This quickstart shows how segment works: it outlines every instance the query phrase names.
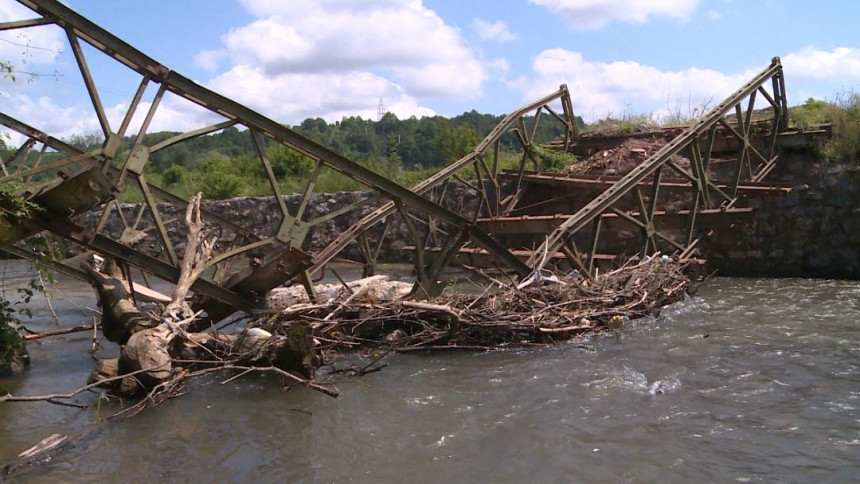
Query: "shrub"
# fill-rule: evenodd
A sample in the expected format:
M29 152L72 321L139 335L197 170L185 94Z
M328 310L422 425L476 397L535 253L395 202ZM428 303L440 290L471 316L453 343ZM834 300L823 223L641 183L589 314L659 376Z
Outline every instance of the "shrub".
M827 123L831 121L833 111L833 107L829 102L809 98L801 105L789 108L790 116L793 125L805 129L811 128L823 123Z
M279 181L284 178L303 178L308 176L313 169L315 164L312 159L294 150L280 144L276 144L269 147L266 151L267 157L270 163L274 175ZM265 178L266 176L265 170L261 162L258 175Z
M184 183L189 177L189 171L184 167L180 165L174 165L161 172L161 179L164 184L168 186Z
M535 151L540 161L540 169L545 171L558 172L565 171L572 165L577 163L578 159L575 155L562 151L536 147Z
M831 121L833 130L833 137L825 147L825 153L828 157L850 162L856 161L860 155L860 93L852 91L848 93L839 94L833 104L834 108Z
M239 196L242 192L243 180L235 174L214 171L206 173L203 179L201 188L202 196L206 199L213 199L218 200L231 198Z
M804 104L790 108L790 113L793 124L798 127L806 129L811 128L823 123L832 123L833 136L824 147L824 154L828 159L855 162L860 156L860 93L850 91L845 93L839 93L833 102L822 101L809 98Z

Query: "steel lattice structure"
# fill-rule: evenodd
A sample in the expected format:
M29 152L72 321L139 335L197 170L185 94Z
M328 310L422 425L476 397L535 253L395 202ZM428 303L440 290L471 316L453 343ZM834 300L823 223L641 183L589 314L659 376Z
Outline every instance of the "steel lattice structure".
M696 228L697 218L703 211L732 209L746 183L760 183L773 169L779 159L778 141L781 133L788 128L788 112L783 71L779 58L774 58L769 66L658 151L602 192L574 214L567 217L548 234L545 241L529 258L528 263L532 267L539 263L544 254L563 249L576 264L585 259L585 270L591 272L603 221L608 217L619 217L639 228L642 233L644 245L642 254L658 251L658 238L666 242L683 258L689 257L697 244ZM654 224L658 198L666 167L688 182L693 194L687 212L688 223L686 233L680 240L659 230ZM738 146L731 179L720 181L709 167L720 126L736 141ZM763 136L753 131L756 102L761 98L766 101L766 107L772 114L769 128ZM571 241L579 232L590 230L590 245L584 258ZM619 202L631 193L636 197L638 212L632 213L619 207ZM691 169L683 168L671 160L672 156L684 152L689 154ZM641 184L651 176L651 185L643 197Z
M581 142L567 86L506 116L473 151L412 188L403 187L245 106L201 86L161 64L55 0L17 0L35 13L32 19L0 24L2 31L48 26L63 29L105 140L101 147L86 152L1 112L0 122L26 139L10 159L2 160L2 183L17 181L26 184L59 170L59 174L24 195L44 210L25 218L5 217L17 223L0 225L0 247L23 257L33 257L20 241L46 230L168 281L177 281L181 253L168 236L178 220L165 216L160 201L184 208L188 201L150 183L145 169L153 153L233 126L247 131L278 207L279 227L272 236L259 236L253 228L204 210L205 223L231 235L210 261L213 270L194 284L193 291L205 297L200 303L215 320L236 309L252 308L257 297L287 281L299 281L312 293L311 277L351 244L358 244L371 270L389 226L372 242L369 230L395 214L404 221L412 238L417 277L414 296L429 297L441 291L440 274L460 254L485 254L502 270L523 278L545 263L548 255L565 258L590 277L594 271L597 246L607 225L626 224L641 232L642 255L667 250L684 259L692 256L703 233L700 222L709 217L750 212L735 206L743 193L782 188L762 183L779 160L780 142L789 125L782 66L776 57L768 67L691 126L681 129L671 141L624 176L593 179L527 171L527 167L541 168L534 141L539 122L560 122L565 136L554 148L567 152ZM361 208L364 201L313 218L308 208L317 180L324 169L338 172L381 194L388 202L366 215L316 253L303 252L311 228ZM98 55L131 70L137 77L137 87L119 126L112 125L104 108L83 45ZM601 187L601 192L571 214L540 218L517 216L526 186L538 184ZM277 143L313 159L316 165L294 210L288 207L266 152L266 144ZM205 111L216 122L149 145L143 139L169 96ZM503 234L529 231L546 235L540 248L521 253L500 242ZM500 172L501 137L514 135L521 150L518 170ZM446 189L454 182L464 187L476 206L470 214L453 210L445 204ZM671 213L657 203L662 189L689 191L686 208ZM730 177L718 176L711 163L716 151L725 152L725 145L734 150ZM144 201L133 219L123 214L116 195L132 191ZM154 249L139 246L143 213L152 219L159 246ZM107 236L105 226L111 217L120 217L124 230L119 238ZM71 259L54 261L55 269L82 277ZM99 208L98 222L88 227L77 215ZM145 111L140 129L131 134L132 119L138 111ZM668 231L659 220L671 219L684 230ZM763 100L769 118L763 125L756 104ZM249 253L264 252L256 265L247 265ZM678 154L687 155L689 168L672 160ZM128 151L120 149L124 137L135 139Z
M410 190L232 100L199 85L159 63L62 4L52 0L18 0L37 16L31 19L0 24L0 31L50 26L64 31L105 140L100 148L85 152L5 113L0 113L0 123L27 138L14 155L3 163L4 174L0 182L27 181L59 170L59 175L24 195L46 210L0 229L0 246L22 257L34 255L16 243L44 229L170 282L178 279L180 253L168 236L172 226L180 221L163 217L160 201L184 207L188 201L149 183L145 168L152 153L233 126L248 131L280 209L281 225L274 236L261 238L252 229L204 210L204 221L232 234L232 242L221 249L210 263L215 271L197 281L192 289L212 300L209 311L221 315L226 308L246 309L254 305L254 298L289 280L301 281L312 292L310 277L355 239L361 240L366 230L397 210L413 228L415 219L442 228L453 246L468 240L490 252L504 268L525 276L530 269L472 220L443 206L435 196L421 196L472 169L480 181L475 190L484 210L499 210L498 160L500 136L512 130L524 146L523 164L532 157L531 143L541 112L545 110L564 125L568 143L577 135L567 87L506 117L502 123L471 153ZM311 219L306 210L317 179L324 169L339 172L392 200L363 219L318 254L306 254L301 249L310 228L358 208L361 203ZM140 82L119 126L111 125L89 66L93 56L85 52L83 45L136 73ZM296 210L289 210L266 153L265 143L279 143L317 162ZM219 122L174 136L151 146L144 143L144 137L166 98L172 96L206 110ZM153 220L160 250L154 251L134 245L144 210ZM417 248L419 287L440 273L445 263L425 263L418 230L413 230ZM135 190L144 201L134 220L125 217L116 200L117 194ZM109 217L119 216L125 228L118 241L103 233ZM262 250L266 253L260 266L251 268L235 262L245 254ZM95 226L85 226L74 216L101 206L99 221ZM148 100L149 106L137 133L129 133L133 117ZM54 268L81 277L73 261L55 261ZM129 152L119 149L124 136L135 135ZM55 151L63 155L59 160L43 163L46 154ZM549 105L559 99L564 112L558 114ZM534 113L534 125L528 130L525 118ZM149 86L156 86L155 95L148 99Z

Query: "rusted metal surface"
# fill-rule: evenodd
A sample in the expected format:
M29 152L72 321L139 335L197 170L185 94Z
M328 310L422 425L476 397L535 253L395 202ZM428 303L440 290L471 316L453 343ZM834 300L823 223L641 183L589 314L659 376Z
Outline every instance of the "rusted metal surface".
M628 218L631 222L640 224L643 241L642 255L661 250L657 239L668 244L669 249L684 258L691 256L697 244L696 221L701 210L720 207L731 208L738 199L739 188L743 181L761 182L771 171L779 158L776 140L789 124L782 67L778 58L774 58L768 67L719 104L709 113L679 134L663 147L599 194L549 233L545 240L527 262L533 267L540 263L540 253L557 251L570 244L571 238L581 231L591 230L592 238L590 253L594 252L600 236L600 222L604 213L614 213L623 217L623 212L616 205L626 197L635 197L641 218ZM658 230L654 224L654 215L663 175L667 170L671 170L691 183L693 193L690 201L688 230L684 237L674 238ZM713 155L719 128L740 141L733 174L721 187L708 168ZM754 130L753 114L758 96L763 97L772 113L769 130L755 143L751 135ZM689 152L690 169L683 168L671 160L672 156L682 152ZM650 177L652 188L646 189L644 196L640 185Z
M523 155L519 165L523 166L529 162L534 130L529 130L525 124L525 116L533 115L533 129L540 120L543 109L550 113L553 119L562 123L565 127L565 139L561 142L563 147L572 143L576 137L576 123L567 86L563 84L558 91L508 114L478 145L474 151L447 166L432 176L412 188L415 193L424 194L436 187L444 185L466 170L471 169L479 176L484 176L488 183L475 187L476 194L482 201L481 210L490 215L498 215L506 210L500 197L499 147L502 136L510 132L515 133L523 148ZM317 272L349 244L356 240L372 226L381 222L397 209L396 199L367 215L340 235L326 247L316 255L314 263L308 271L313 274ZM431 267L424 268L423 254L425 242L413 227L412 232L418 266L418 285L422 285L424 294L434 292L430 287L436 279ZM550 104L558 100L562 101L563 110L561 114L557 113L550 108ZM427 225L435 225L435 220L426 220Z
M481 209L499 214L498 148L501 135L513 131L524 146L523 163L534 157L529 149L542 112L565 125L567 144L576 138L576 128L567 87L511 114L470 154L414 188L405 188L264 116L228 98L207 89L159 63L62 4L52 0L18 0L33 11L37 18L0 24L0 30L53 26L64 32L105 140L103 146L85 153L5 113L0 113L0 122L26 138L15 157L4 162L2 181L30 182L35 175L43 179L61 168L63 176L49 178L48 186L63 197L54 199L29 197L32 202L46 202L46 210L23 225L27 230L9 229L3 236L3 244L14 243L39 230L48 230L86 247L118 258L144 272L175 282L182 253L169 236L180 227L179 217L166 213L165 202L183 207L188 202L150 183L145 170L152 153L233 126L246 130L257 150L258 160L267 177L272 195L278 200L280 227L271 237L254 236L255 229L203 210L204 223L218 228L228 243L220 244L211 263L215 271L202 278L194 289L207 298L245 309L262 291L291 280L306 282L346 246L399 207L428 226L437 227L451 255L466 241L485 249L503 268L523 276L531 270L495 239L475 226L474 220L444 206L438 196L422 196L435 187L444 186L468 169L483 181L474 196L482 199ZM392 200L311 258L301 252L310 228L347 212L309 217L306 209L314 190L314 181L323 169L339 172ZM296 210L288 210L264 148L264 141L282 144L318 162ZM107 56L138 74L131 102L118 125L109 122L91 66L104 61L91 56ZM181 133L157 144L147 145L144 137L168 96L210 111L214 124ZM114 199L118 193L132 193L145 202L133 217L123 213ZM155 244L135 244L144 216L154 224ZM427 275L418 285L433 281L448 262L438 260L417 272ZM101 211L98 224L86 227L76 215L99 206ZM75 181L98 174L108 183L95 189L77 186ZM108 220L119 217L123 235L114 241L106 232ZM148 105L138 132L130 132L131 119ZM48 163L41 162L44 151L57 151L63 156ZM131 135L134 140L128 151L119 151L120 141ZM525 116L534 114L534 125L526 126ZM560 100L561 114L549 105ZM415 232L416 244L421 246L423 235ZM212 302L212 313L223 311ZM65 200L77 193L82 200ZM82 49L85 43L95 50ZM361 203L348 208L361 209ZM262 259L261 265L248 265Z
M610 149L630 139L661 139L670 140L682 134L687 126L671 126L654 129L646 129L631 133L586 133L580 136L573 145L568 146L567 151L580 157L588 157L601 150ZM809 129L795 128L784 128L777 137L777 148L801 148L819 145L832 136L832 126L828 124L822 124ZM737 152L744 140L737 138L729 129L719 124L714 134L712 153L717 154ZM749 141L756 146L767 141L771 135L772 120L768 119L752 120L749 131ZM548 149L564 150L564 142L560 140L546 144ZM702 144L709 142L707 132L699 136L698 142Z
M609 175L576 175L553 173L524 173L522 182L534 185L545 185L573 189L590 189L594 188L603 189L609 188L620 180L621 176ZM793 183L769 182L756 182L744 181L738 185L737 189L739 193L755 195L770 195L783 196L789 193L793 187ZM680 177L667 180L662 180L660 186L661 190L689 190L694 187L693 183ZM516 173L502 173L499 177L503 180L516 177ZM728 183L718 181L714 184L719 188L725 190L729 188ZM646 188L649 184L644 181L639 183L639 188Z
M543 173L533 138L540 122L560 122L565 135L554 147L569 152L598 150L597 138L579 135L567 86L506 116L499 125L470 153L412 188L404 187L234 101L201 86L161 64L54 0L17 0L33 11L37 18L0 24L0 31L51 25L64 31L105 140L102 146L86 153L2 112L0 122L26 139L11 159L3 161L1 182L16 180L29 183L61 169L61 174L27 197L46 209L15 227L0 227L0 247L42 230L50 231L92 250L116 257L144 272L173 282L178 277L181 249L169 237L182 223L166 204L185 208L185 200L150 183L146 168L152 153L234 126L247 132L277 205L278 227L271 235L258 235L254 228L203 210L205 224L217 227L225 241L215 252L210 271L193 288L205 298L197 303L215 320L236 309L250 308L265 291L290 280L311 287L310 278L352 243L361 248L368 271L372 271L389 227L372 236L371 229L391 217L401 216L410 235L416 266L415 297L429 297L441 291L440 275L450 263L478 258L518 277L527 276L546 253L550 261L565 261L590 276L598 261L613 260L619 255L602 252L601 237L608 233L638 234L642 255L661 251L692 258L704 226L719 226L749 215L750 210L736 205L741 196L785 194L789 187L762 182L778 162L780 146L816 138L817 132L801 136L787 129L787 110L782 67L776 57L770 66L690 127L660 131L669 143L623 176L571 176ZM362 208L364 201L313 218L307 209L318 177L325 169L338 172L381 194L388 202L367 214L316 253L304 253L310 229ZM106 115L88 58L94 51L81 49L83 43L137 73L135 93L119 125L113 126ZM317 164L293 210L286 202L266 153L266 143L277 143L311 158ZM189 103L210 112L213 123L147 146L145 135L167 98ZM573 191L599 191L566 215L522 218L529 208L522 202L532 189L548 186ZM499 172L501 137L509 133L519 141L519 163L512 172ZM532 233L547 235L541 247L533 251L509 244L505 237ZM457 183L474 206L467 212L445 203L449 188ZM125 213L115 199L118 193L131 193L145 201L133 216ZM138 244L142 218L152 220L155 244ZM757 100L764 100L772 115L768 121L753 120ZM86 227L77 215L99 206L98 222ZM111 219L120 218L123 235L111 239L105 228ZM146 105L141 129L130 133L131 120ZM119 150L121 140L132 135L134 140L128 151ZM673 157L684 152L690 165L680 166ZM730 176L716 177L716 164L722 163ZM45 162L45 152L61 152L62 157ZM736 155L729 161L716 161L717 153ZM560 202L549 197L546 205Z
M477 225L493 235L532 234L538 233L547 235L568 219L563 214L538 216L500 217L487 219L478 219ZM710 227L715 227L725 224L733 224L742 218L752 216L753 208L731 208L729 209L704 209L699 211L700 222ZM661 228L669 230L685 229L690 215L690 210L680 210L671 213L661 210L654 210L652 221ZM611 231L630 229L630 223L638 227L642 226L630 220L642 220L642 214L637 211L617 213L605 213L601 214L604 230Z
M777 164L781 148L814 146L831 135L828 125L809 130L788 128L783 75L779 59L775 58L769 67L691 126L666 128L652 132L615 135L590 134L581 136L565 149L556 143L555 148L577 155L593 155L599 160L631 140L643 139L625 150L642 153L655 152L622 176L614 168L594 174L510 171L498 177L515 188L519 197L529 194L521 205L510 205L501 216L479 218L476 225L503 239L520 258L527 254L530 268L545 260L554 265L564 258L573 267L590 274L600 260L631 255L630 249L639 246L638 255L643 256L659 252L683 258L694 258L700 241L725 229L736 231L752 225L753 208L737 208L741 200L789 194L792 184L764 181ZM480 250L468 247L458 257L475 263L486 263ZM765 110L756 106L756 99L764 100ZM770 114L769 119L753 119L757 116Z

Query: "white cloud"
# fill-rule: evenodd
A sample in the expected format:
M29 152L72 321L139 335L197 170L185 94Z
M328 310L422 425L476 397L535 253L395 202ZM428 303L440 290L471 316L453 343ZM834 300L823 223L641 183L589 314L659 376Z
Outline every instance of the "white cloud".
M321 0L307 5L276 1L245 0L248 10L261 18L232 30L222 37L223 45L199 52L194 61L198 67L220 74L203 84L280 122L295 124L309 117L321 117L330 122L357 115L371 119L376 117L377 102L381 96L388 110L400 117L435 115L435 111L418 103L419 96L471 97L479 94L488 70L465 45L458 31L445 23L433 12L423 7L420 1L372 0L359 4L350 0ZM101 129L87 98L72 95L73 91L82 91L82 86L63 83L60 87L44 94L44 84L18 83L0 91L0 109L52 135L67 138L75 134L99 133ZM148 131L187 131L221 121L218 116L168 93L160 106ZM12 2L0 0L1 20L32 18L34 14ZM104 105L112 128L118 127L125 113L129 99ZM128 134L136 132L150 105L145 96L134 117ZM62 29L53 28L57 49L66 45ZM44 61L60 66L68 62L54 53ZM6 13L7 4L16 11Z
M16 93L3 93L0 97L0 111L11 113L13 117L37 129L60 139L68 139L75 135L102 134L101 128L92 106L88 104L76 104L61 106L48 96L31 97L26 94ZM148 132L169 131L189 131L219 122L225 119L203 108L172 94L167 94L160 104L149 128ZM124 103L105 107L105 112L111 125L115 129L119 126L128 109L128 105ZM140 103L133 117L126 135L134 134L139 130L143 120L151 105L148 100ZM20 143L23 139L13 134L13 142Z
M216 71L220 63L227 57L227 53L223 50L203 50L196 55L194 59L194 64L198 67L210 72Z
M382 73L401 86L410 96L447 96L464 99L479 96L486 77L483 66L465 45L458 30L446 24L431 10L414 0L374 0L358 3L345 0L324 0L302 3L267 0L242 0L249 11L260 18L249 24L232 30L222 37L228 53L235 64L259 70L269 75L334 73L338 75L362 75L369 72Z
M849 47L837 47L830 51L821 50L813 47L806 47L795 53L791 53L781 58L784 68L792 77L799 76L817 79L848 80L860 80L860 49Z
M554 13L562 15L571 27L580 29L601 28L613 21L619 21L631 23L645 23L653 16L667 17L682 20L688 20L699 4L700 0L528 0L532 3L545 7Z
M344 116L360 116L366 119L375 119L378 100L382 96L388 111L402 118L435 114L433 110L420 106L412 97L405 94L399 86L382 77L366 72L335 75L328 73L270 75L257 68L239 65L207 83L208 87L281 122L296 124L307 118L320 117L330 122L339 120Z
M47 96L42 96L34 99L24 94L14 93L4 93L0 99L0 111L11 113L17 119L57 138L68 138L75 134L86 134L101 132L97 119L91 109L87 110L79 106L60 106ZM8 108L14 105L14 110Z
M522 78L510 85L524 92L524 99L535 99L557 89L560 84L566 83L570 90L575 111L589 121L605 117L610 114L617 116L624 114L659 114L680 109L683 114L705 105L712 106L733 92L756 73L759 69L752 69L744 73L728 74L709 69L692 68L676 71L662 71L655 67L629 61L602 62L588 61L580 53L558 48L543 51L533 61L534 77Z
M656 117L669 113L691 114L704 106L710 108L732 93L763 69L765 65L751 67L741 72L729 73L694 67L673 71L661 70L656 67L630 61L599 62L585 59L581 53L558 48L542 51L532 62L533 74L508 84L523 93L526 100L534 99L553 91L565 82L570 90L575 111L589 122L610 115L637 114L651 114ZM782 62L789 85L788 93L791 99L804 99L808 97L827 98L836 84L860 81L860 48L838 47L831 50L823 50L809 47L782 57ZM762 107L764 102L759 96L757 107Z
M517 37L509 31L509 29L506 23L500 20L491 23L485 20L479 18L475 18L472 23L472 27L475 31L480 39L487 41L495 41L503 43L516 39Z
M711 20L716 21L721 19L723 15L719 12L715 10L711 9L706 12L707 17Z

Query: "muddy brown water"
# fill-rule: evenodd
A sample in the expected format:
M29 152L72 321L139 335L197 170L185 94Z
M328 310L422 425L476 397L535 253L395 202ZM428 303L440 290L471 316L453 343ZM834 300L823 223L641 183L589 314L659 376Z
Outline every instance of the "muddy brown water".
M249 377L224 386L217 377L193 383L190 393L131 419L102 425L48 463L15 479L21 482L612 482L622 481L711 482L854 482L860 470L860 282L815 280L715 279L702 288L696 297L666 309L661 316L628 326L621 337L599 337L548 349L394 356L385 370L339 385L341 396L336 399L301 389L284 391L273 377ZM89 334L78 334L29 345L34 366L22 376L0 381L0 390L23 394L42 394L81 386L92 366ZM117 407L104 405L99 412L35 403L0 404L0 462L5 462L44 437L86 428ZM89 318L79 306L95 304L91 288L65 279L55 290L54 303L63 325L78 325ZM5 291L27 280L26 265L0 261ZM42 302L30 327L45 330L55 325ZM81 402L94 403L94 395L83 395ZM102 356L117 351L108 344Z

